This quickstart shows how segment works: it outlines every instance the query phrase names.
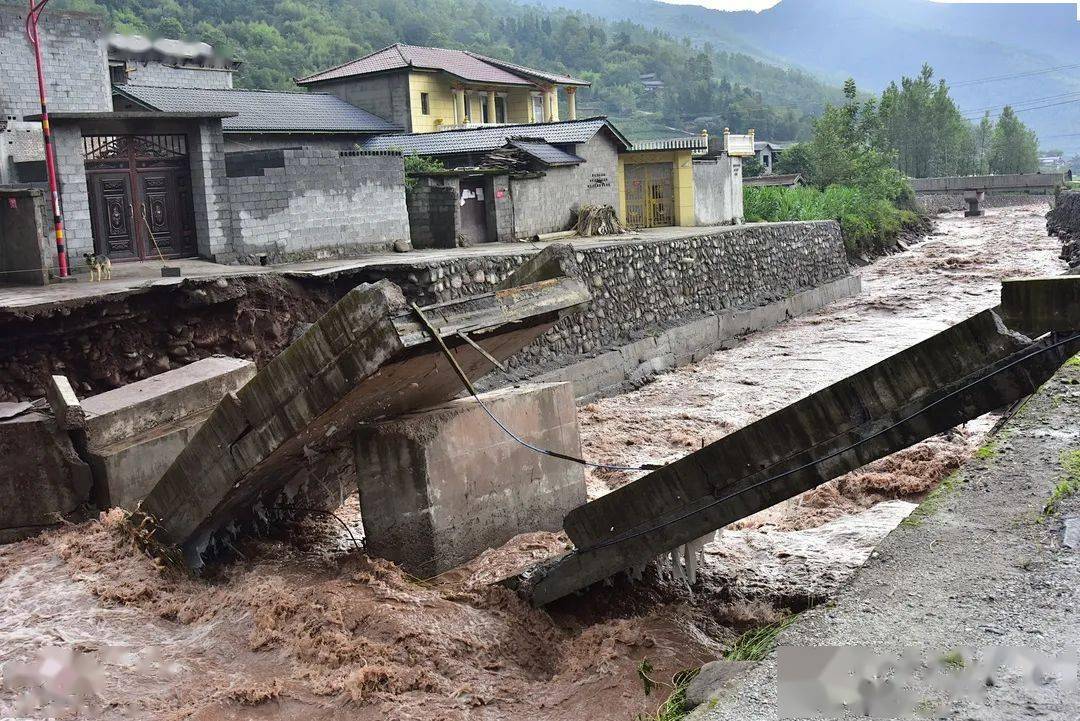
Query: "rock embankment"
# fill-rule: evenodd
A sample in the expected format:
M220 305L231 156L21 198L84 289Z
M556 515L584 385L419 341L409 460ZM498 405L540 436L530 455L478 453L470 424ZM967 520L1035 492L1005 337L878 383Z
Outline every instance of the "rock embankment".
M1047 229L1050 235L1057 236L1063 240L1062 258L1066 260L1071 267L1080 267L1080 191L1064 191L1058 194L1055 206L1047 215Z

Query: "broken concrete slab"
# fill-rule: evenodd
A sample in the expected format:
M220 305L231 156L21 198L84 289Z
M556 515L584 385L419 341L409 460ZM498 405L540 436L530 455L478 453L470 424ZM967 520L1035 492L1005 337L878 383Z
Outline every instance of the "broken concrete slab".
M1053 331L1061 332L1080 331L1080 277L1069 275L1012 279L1003 280L1001 294L1003 319L1008 326L1034 337Z
M14 541L34 534L47 527L57 525L64 518L88 504L92 485L90 470L77 454L68 433L59 428L48 413L31 410L0 422L0 458L6 459L4 468L0 475L0 543Z
M211 411L225 395L239 389L256 375L255 364L247 360L224 357L211 357L83 400L82 407L86 412L85 431L80 440L80 449L92 468L95 481L93 500L100 508L119 507L131 510L146 496L201 426Z
M461 392L461 383L423 325L406 306L400 290L387 280L353 289L242 389L225 397L141 505L143 511L156 520L158 541L181 547L190 566L200 567L205 553L220 550L216 542L237 531L237 524L258 518L277 502L282 489L303 469L310 454L320 455L347 441L358 423L388 418L448 400ZM478 377L494 367L487 356L503 361L549 329L565 313L584 305L591 297L581 280L557 278L429 306L422 310L471 379ZM486 356L456 334L467 331L486 352Z
M86 427L86 414L79 401L69 381L65 376L53 375L46 389L46 397L57 424L62 430L80 430Z
M1037 343L1005 327L995 312L989 310L723 438L707 447L571 512L563 525L578 550L511 580L540 606L628 568L639 567L654 557L911 444L1028 395L1080 348L1080 340L1061 343L1050 337Z
M415 576L425 578L447 571L524 532L559 530L566 513L587 501L583 466L540 454L520 444L498 427L474 398L465 398L385 422L361 427L356 434L356 467L367 549L370 553L394 561ZM579 457L581 452L574 399L570 383L527 384L481 394L481 401L520 438L536 446Z

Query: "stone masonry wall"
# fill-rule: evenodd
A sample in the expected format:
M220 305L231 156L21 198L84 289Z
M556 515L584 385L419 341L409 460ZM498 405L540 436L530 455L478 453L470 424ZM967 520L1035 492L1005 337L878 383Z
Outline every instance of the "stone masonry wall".
M377 154L319 148L300 148L227 154L226 162L231 210L232 243L236 259L242 263L258 263L262 254L271 262L352 256L391 248L396 241L408 241L410 233L405 199L403 158L397 153Z
M49 9L42 17L39 24L47 86L49 111L56 112L110 111L112 107L106 48L103 40L106 30L102 19L81 13L67 13ZM24 27L26 13L24 8L0 3L0 120L9 119L21 120L26 116L40 113L36 68L32 47L26 37Z
M512 376L523 377L570 363L573 359L595 356L666 329L727 310L762 306L848 276L849 266L838 224L831 221L743 225L709 230L707 234L676 240L615 241L577 245L577 259L594 300L585 311L562 320L541 339L509 361ZM532 254L481 256L437 262L386 265L369 268L370 280L385 277L401 285L408 299L432 304L490 290Z

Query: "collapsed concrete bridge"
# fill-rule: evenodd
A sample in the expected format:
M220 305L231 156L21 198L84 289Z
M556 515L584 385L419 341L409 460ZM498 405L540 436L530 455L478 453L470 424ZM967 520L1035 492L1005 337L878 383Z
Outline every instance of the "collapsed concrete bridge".
M530 569L507 582L541 606L626 570L639 569L651 559L683 547L716 530L901 449L1030 395L1080 348L1080 278L1065 277L1008 281L1003 285L1002 306L981 313L918 344L768 416L642 478L570 512L563 525L576 548L564 556Z

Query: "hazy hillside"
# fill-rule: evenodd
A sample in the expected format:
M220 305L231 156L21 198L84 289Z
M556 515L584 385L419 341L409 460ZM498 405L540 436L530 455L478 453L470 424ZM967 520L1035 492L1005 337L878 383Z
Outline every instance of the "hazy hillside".
M861 89L878 91L902 74L914 75L925 60L953 86L953 94L964 111L996 110L1007 102L1019 106L1022 119L1038 131L1043 147L1057 146L1070 150L1080 149L1080 62L1075 50L1080 46L1080 29L1074 5L939 4L923 0L786 0L762 13L717 11L693 6L669 5L651 0L530 0L543 5L569 7L611 18L634 18L637 22L734 51L745 52L782 64L804 68L833 83L854 76ZM1009 76L992 82L968 82ZM1057 67L1057 72L1036 72Z
M244 60L236 83L247 88L292 88L292 79L345 61L396 42L471 49L516 62L588 78L594 85L578 99L582 112L603 113L625 119L628 131L640 136L672 133L671 128L690 130L759 127L781 137L806 137L812 117L827 101L840 98L839 89L824 84L805 72L789 70L748 56L686 41L627 21L606 21L559 9L553 10L515 4L507 0L281 0L266 3L243 0L62 0L66 7L106 13L120 31L203 40ZM648 93L639 76L652 73L666 85L664 94Z

